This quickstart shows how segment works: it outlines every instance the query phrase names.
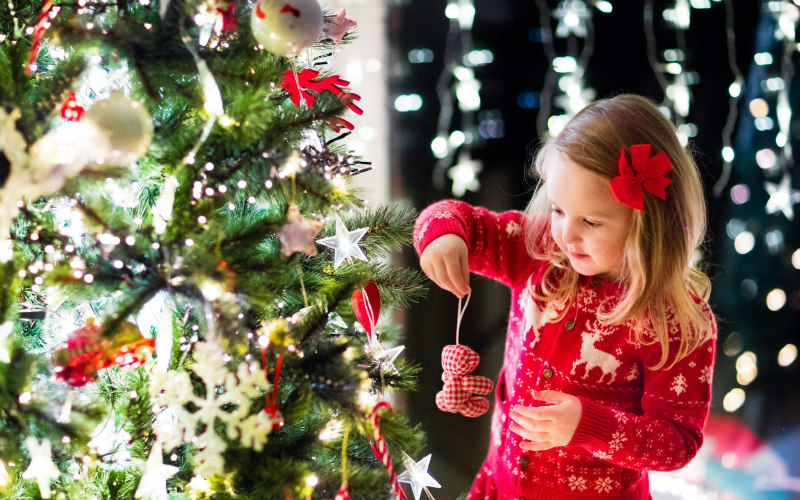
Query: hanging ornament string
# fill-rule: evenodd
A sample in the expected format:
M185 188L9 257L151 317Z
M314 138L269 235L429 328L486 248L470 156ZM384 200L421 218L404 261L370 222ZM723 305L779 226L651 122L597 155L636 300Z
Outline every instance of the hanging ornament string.
M376 324L376 320L370 300L369 295L366 290L363 284L360 288L365 306L366 306L365 311L368 319L369 325L368 333L369 339L369 344L371 348L374 347L377 342ZM377 307L380 307L379 303Z
M385 401L378 402L372 411L371 418L374 431L374 438L375 442L372 446L373 451L377 457L385 467L389 475L391 488L397 500L405 500L406 496L400 485L397 475L392 462L388 448L380 430L378 410L384 408L391 412L391 405Z
M456 330L456 340L455 344L459 345L460 326L471 296L471 291L466 295L466 299L462 307L462 298L459 298L459 306L457 319Z
M347 461L347 447L349 431L349 426L344 431L342 442L341 464L342 474L342 483L337 493L332 500L351 500L348 489L347 480L347 471L346 467Z
M209 115L199 139L195 144L191 151L185 156L184 161L188 164L193 164L198 151L208 138L213 127L217 120L224 115L224 108L220 90L212 74L204 60L200 58L196 51L192 45L192 41L184 31L182 23L180 27L181 38L185 46L192 57L198 69L198 75L202 86L203 94L203 108Z
M462 305L462 298L459 298L459 305L456 329L456 343L452 345L447 345L442 349L443 389L437 393L435 399L437 406L440 410L452 413L459 413L468 417L477 417L487 412L490 406L489 400L481 396L491 393L494 383L488 378L471 374L478 366L480 359L478 354L467 346L460 344L460 326L471 296L470 291Z
M341 461L342 477L342 487L339 489L347 489L347 449L349 430L350 430L348 426L343 433L342 444Z

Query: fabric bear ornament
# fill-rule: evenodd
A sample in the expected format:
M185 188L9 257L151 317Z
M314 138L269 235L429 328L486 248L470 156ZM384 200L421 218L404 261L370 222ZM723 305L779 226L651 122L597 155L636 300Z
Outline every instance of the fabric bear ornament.
M459 413L468 417L477 417L485 413L490 405L489 400L483 397L474 396L474 394L483 395L491 393L494 383L488 378L482 376L468 375L477 368L480 359L478 354L465 345L457 344L445 346L442 352L442 364L444 371L442 378L444 382L443 390L436 394L436 403L440 410L453 413Z

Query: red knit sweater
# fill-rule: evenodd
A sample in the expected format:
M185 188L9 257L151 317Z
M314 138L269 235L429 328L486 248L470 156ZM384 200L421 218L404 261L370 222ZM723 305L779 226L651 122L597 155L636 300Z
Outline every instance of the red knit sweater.
M424 209L417 221L413 243L420 254L433 239L448 233L459 235L468 245L470 270L509 285L512 294L503 367L498 378L488 455L466 500L649 499L647 470L673 470L683 467L694 457L702 443L702 431L709 409L717 324L707 304L697 299L708 315L711 338L684 359L665 369L650 370L661 358L660 343L631 343L629 324L611 326L602 324L594 314L600 305L620 299L618 284L583 276L576 307L571 307L561 321L552 322L556 315L549 309L542 310L531 298L527 288L547 262L532 259L525 249L522 212L497 213L448 199ZM577 429L569 445L539 452L521 450L521 437L510 431L508 413L514 405L539 406L531 395L533 389L561 391L579 397L583 412ZM678 332L674 325L670 332L670 353L677 349Z

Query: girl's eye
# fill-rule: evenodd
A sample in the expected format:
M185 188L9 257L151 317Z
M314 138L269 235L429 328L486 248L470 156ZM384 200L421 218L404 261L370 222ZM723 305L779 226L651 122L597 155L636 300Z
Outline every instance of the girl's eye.
M563 215L563 211L559 208L555 207L551 207L551 212L557 215Z
M589 220L585 220L585 223L590 227L595 227L599 226L599 223L594 222Z

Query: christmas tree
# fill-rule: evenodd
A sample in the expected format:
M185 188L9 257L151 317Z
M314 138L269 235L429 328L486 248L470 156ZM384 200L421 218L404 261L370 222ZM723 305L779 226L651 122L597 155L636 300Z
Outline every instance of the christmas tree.
M343 117L349 109L359 114L358 97L328 64L353 32L344 12L325 12L315 0L272 1L196 0L10 0L0 12L0 493L3 498L199 499L403 498L392 461L414 466L398 478L410 480L417 497L422 486L436 483L410 459L422 448L422 432L386 402L392 390L413 390L419 366L397 357L399 329L380 319L381 305L404 307L424 292L420 273L391 265L392 253L409 242L414 210L399 205L371 208L352 185L352 177L371 168L340 141L354 125Z

